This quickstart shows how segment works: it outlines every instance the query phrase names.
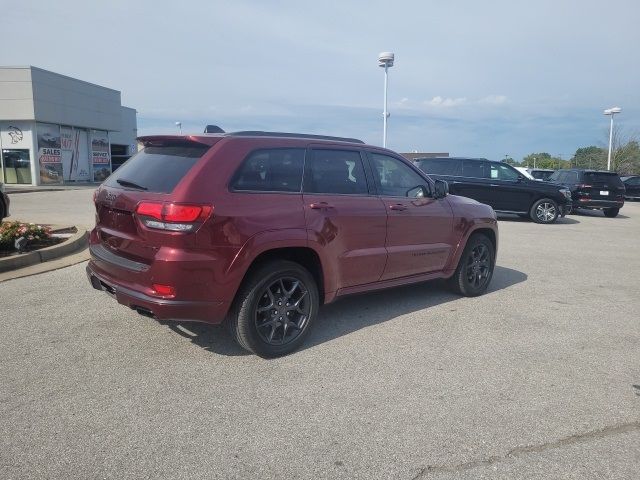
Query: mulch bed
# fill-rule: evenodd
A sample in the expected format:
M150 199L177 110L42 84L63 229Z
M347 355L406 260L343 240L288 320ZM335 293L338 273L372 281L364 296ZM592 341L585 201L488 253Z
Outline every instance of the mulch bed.
M32 251L52 246L60 243L66 240L66 238L53 237L46 240L30 242L23 251L23 253ZM21 254L14 249L12 245L0 245L0 258L2 258Z

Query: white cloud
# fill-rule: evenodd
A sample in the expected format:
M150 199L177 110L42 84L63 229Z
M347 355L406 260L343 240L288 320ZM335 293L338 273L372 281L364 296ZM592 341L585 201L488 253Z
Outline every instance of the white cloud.
M478 100L479 105L480 104L499 105L503 104L507 102L507 97L503 95L497 95L493 94L482 98Z
M430 100L426 101L425 104L436 107L453 107L463 105L467 103L467 97L449 98L450 97L444 98L440 96L435 96Z

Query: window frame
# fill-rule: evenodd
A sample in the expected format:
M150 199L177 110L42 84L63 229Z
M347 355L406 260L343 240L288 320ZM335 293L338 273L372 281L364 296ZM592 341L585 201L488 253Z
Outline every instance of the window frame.
M348 146L334 145L319 145L309 145L306 150L301 190L302 194L307 195L343 196L355 196L362 197L376 195L373 186L373 179L371 173L368 168L368 163L363 151L359 148L349 148ZM309 177L313 171L311 166L314 158L314 150L344 151L358 153L365 176L366 192L360 193L346 193L324 192L307 192L304 185L309 181Z
M248 152L244 157L234 172L229 181L228 186L228 191L231 193L264 194L276 194L301 195L303 191L304 175L308 149L304 147L258 147ZM273 150L301 150L303 153L302 170L301 172L300 187L298 191L273 190L265 190L237 189L234 185L239 178L240 172L247 162L256 152L266 151L270 151Z
M434 198L434 181L424 172L411 162L407 161L407 160L396 155L393 155L388 152L381 152L374 150L365 150L364 153L367 157L367 161L375 190L375 195L379 197L390 198L400 198L409 200L413 197L402 196L386 195L381 192L380 186L377 177L374 172L373 158L372 155L375 154L392 158L403 164L416 173L421 178L426 182L422 186L427 187L426 198Z

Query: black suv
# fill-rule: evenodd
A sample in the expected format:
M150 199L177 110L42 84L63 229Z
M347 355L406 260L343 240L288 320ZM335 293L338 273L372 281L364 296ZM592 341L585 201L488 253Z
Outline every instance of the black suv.
M625 199L632 200L640 200L640 176L627 176L623 177L620 177L625 187Z
M514 213L538 223L554 223L557 218L570 212L572 205L570 191L560 185L527 179L514 168L506 163L484 159L449 157L414 159L415 164L433 178L447 180L451 194L469 197L491 206L496 212Z
M564 169L556 171L548 180L563 185L570 189L573 201L574 208L601 209L606 217L615 217L624 204L625 187L617 173L613 172L582 169Z

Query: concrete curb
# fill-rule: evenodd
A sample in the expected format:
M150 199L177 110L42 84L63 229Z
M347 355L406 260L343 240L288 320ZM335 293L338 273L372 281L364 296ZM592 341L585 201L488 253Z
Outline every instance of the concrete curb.
M89 234L88 230L79 230L78 232L62 243L24 254L0 259L0 272L5 272L18 269L45 262L74 253L87 247Z

